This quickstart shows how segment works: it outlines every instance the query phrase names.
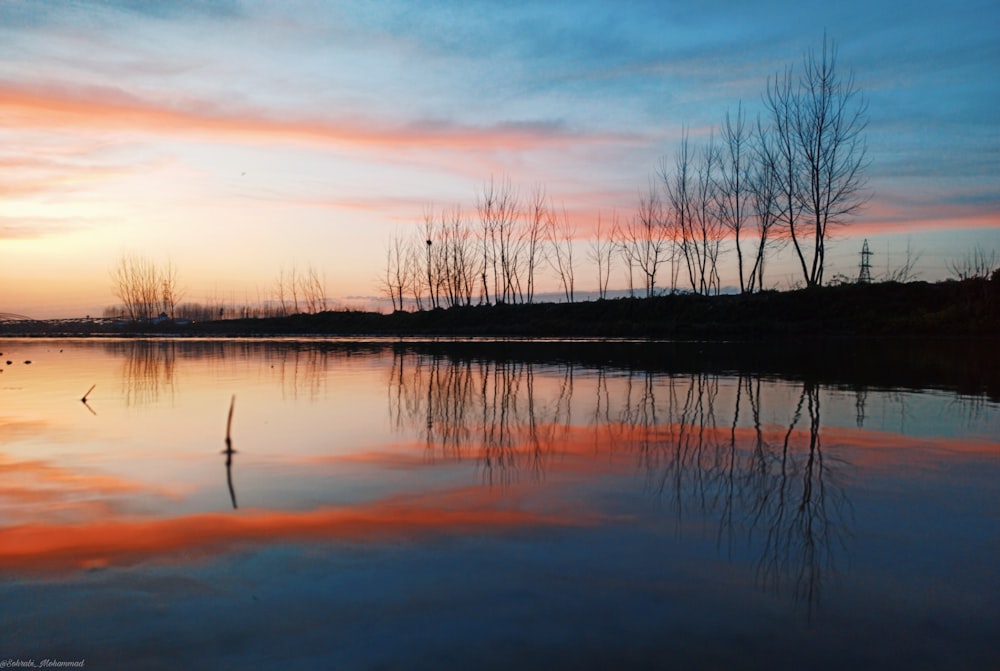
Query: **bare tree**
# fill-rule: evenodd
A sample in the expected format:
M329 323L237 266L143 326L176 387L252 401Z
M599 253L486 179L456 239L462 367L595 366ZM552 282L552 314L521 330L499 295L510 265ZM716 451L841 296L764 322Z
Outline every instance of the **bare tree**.
M699 292L705 295L720 289L720 279L718 273L718 262L724 230L717 208L717 199L718 182L716 176L719 164L719 153L714 143L714 138L710 138L708 144L703 147L697 169L695 197L695 229L696 237L694 246L699 272Z
M661 161L660 175L667 193L672 215L672 223L676 230L674 237L676 251L684 261L689 282L693 291L697 292L699 287L698 279L700 264L696 242L695 225L696 214L695 199L695 168L691 157L688 133L684 129L675 158L673 170L671 170L666 160Z
M441 284L441 278L437 261L443 246L439 244L435 248L435 239L438 233L433 208L429 207L425 209L423 221L424 225L423 231L424 235L425 261L424 268L426 275L426 286L431 309L440 307L440 300L439 291Z
M162 270L149 258L137 254L131 253L123 255L111 272L112 292L121 301L125 316L132 322L147 322L162 311L172 317L181 294L178 283L176 269L169 261Z
M599 211L595 238L590 242L589 257L595 264L597 271L598 289L599 299L607 299L608 286L610 279L611 266L615 248L613 234L617 226L617 213L612 212L612 228L610 233L603 226L602 217Z
M753 293L755 286L759 292L764 289L764 273L766 252L773 243L772 232L783 218L782 202L788 203L783 198L780 151L775 142L775 135L769 132L758 118L753 147L753 158L749 178L750 204L757 231L757 243L754 260L747 281L747 290Z
M160 296L162 312L166 314L169 319L174 319L177 304L183 296L183 290L179 287L177 270L172 261L168 260L164 265L159 274Z
M526 286L525 299L526 303L533 303L536 287L536 273L538 268L545 256L546 233L545 229L547 213L549 208L544 189L540 186L536 186L532 191L524 219L524 233Z
M407 279L405 285L410 288L415 307L418 311L424 309L424 294L427 276L424 272L424 263L422 259L424 252L425 244L419 240L411 240L406 251L405 271Z
M278 303L280 316L284 316L288 314L289 307L287 302L288 282L283 266L279 271L274 288L274 298Z
M656 278L660 265L666 261L669 253L669 234L664 220L665 216L657 187L650 183L647 192L639 196L639 208L628 223L619 227L619 243L624 249L623 254L628 261L640 270L643 276L645 294L648 298L655 294Z
M867 165L864 131L867 125L867 104L856 85L852 72L844 80L837 74L837 49L824 35L821 52L808 51L804 58L803 71L795 91L791 68L769 85L765 100L778 141L782 165L783 191L786 198L796 202L785 208L789 235L799 259L806 286L820 286L823 282L825 263L825 248L830 226L846 223L866 202L864 169ZM807 260L806 243L811 238L811 260Z
M733 234L741 293L752 291L752 287L748 289L744 273L744 261L741 243L741 234L747 226L751 208L749 202L751 191L749 183L751 130L747 123L745 114L740 103L733 117L727 111L722 129L722 145L719 164L716 199L719 219L722 225Z
M795 129L795 113L796 97L794 91L794 77L792 68L786 68L782 75L769 79L764 101L769 121L766 138L759 146L766 149L778 196L776 212L783 232L792 243L804 276L808 279L809 273L802 248L800 216L802 199L799 194L803 184L800 175L801 158L797 147Z
M455 304L471 305L476 275L474 239L467 227L461 207L455 206L448 215L447 222L442 214L442 227L449 231L449 271L452 277L453 291L455 298Z
M631 242L632 237L627 229L627 226L623 226L615 215L611 236L614 249L618 252L622 259L623 263L623 268L630 298L635 298L635 251L634 246Z
M978 243L974 248L961 257L949 260L946 265L957 280L988 279L994 274L998 267L997 254L995 249L988 251Z
M693 158L686 130L680 141L672 173L665 160L661 164L660 174L669 199L673 226L676 230L671 237L684 261L692 291L706 295L713 290L718 291L720 282L717 267L724 230L718 212L717 204L719 154L712 139L698 153L697 158Z
M482 282L485 301L489 302L488 276L492 273L493 285L493 294L495 302L507 302L515 299L517 280L517 252L515 231L518 214L518 196L509 179L505 179L498 184L492 177L483 187L481 194L477 199L477 209L481 223L483 260Z
M891 267L887 258L887 266L883 281L906 283L914 280L920 275L916 270L916 266L922 255L920 252L914 253L911 245L911 241L908 237L903 263L895 268Z
M546 225L549 254L548 258L550 265L555 272L563 289L564 296L571 304L574 300L574 275L575 271L573 259L573 240L575 228L571 223L565 209L563 209L561 218L549 209L546 214Z
M320 272L313 266L309 265L305 272L299 275L299 291L303 297L306 312L315 314L326 309L326 301L325 282L321 276Z
M403 292L406 285L406 249L404 241L398 232L391 236L386 248L386 260L385 275L383 281L383 288L389 296L394 311L403 310Z

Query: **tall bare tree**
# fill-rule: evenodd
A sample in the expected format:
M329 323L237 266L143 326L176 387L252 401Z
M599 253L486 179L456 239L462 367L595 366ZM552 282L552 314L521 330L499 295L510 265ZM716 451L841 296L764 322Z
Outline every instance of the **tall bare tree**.
M780 151L773 133L769 133L758 118L753 144L753 156L749 178L750 204L756 226L757 242L753 264L747 279L747 290L753 292L755 288L759 291L764 289L764 279L765 261L767 250L774 245L773 231L783 218L782 204L787 202L781 197L784 192L782 188Z
M675 252L682 257L692 291L698 292L699 288L698 277L701 264L695 228L696 222L696 169L691 153L688 131L685 129L682 134L672 169L665 159L661 161L660 173L669 201L672 218L672 225L676 228L675 241Z
M741 235L749 222L751 211L749 200L751 193L749 175L751 167L751 127L747 124L746 117L740 102L734 116L727 112L722 128L722 139L719 164L716 196L718 215L721 224L733 234L741 293L749 292L744 272L744 260L741 239Z
M545 190L539 185L533 189L527 204L527 208L524 218L524 231L525 269L526 281L525 302L532 304L536 290L536 273L546 254L545 250L546 238L546 224L549 208Z
M482 235L483 269L482 273L483 293L487 303L489 299L488 275L492 274L494 300L498 302L507 302L513 300L515 296L517 265L517 254L515 229L518 216L518 196L509 179L505 179L499 182L492 178L483 187L477 201L477 209L480 220Z
M717 207L719 153L715 145L713 135L702 149L696 171L695 208L695 250L699 273L699 285L698 292L708 296L713 290L718 294L720 287L720 278L718 274L718 263L724 231Z
M790 203L784 208L788 233L798 257L806 286L821 286L824 278L825 248L830 225L843 224L866 203L864 168L868 165L864 131L867 125L867 104L855 83L853 73L842 79L837 71L837 49L824 35L821 52L809 51L803 58L803 70L796 89L791 68L769 83L765 101L777 139L783 169L781 173L783 197ZM811 259L806 247L811 242Z

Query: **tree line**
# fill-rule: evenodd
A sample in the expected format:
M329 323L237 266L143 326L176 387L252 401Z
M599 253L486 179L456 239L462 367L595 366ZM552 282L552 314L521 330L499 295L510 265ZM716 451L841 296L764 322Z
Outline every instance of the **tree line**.
M235 300L209 300L203 303L191 302L180 302L185 293L179 282L177 269L171 261L160 263L140 254L129 253L123 255L110 272L112 292L121 303L105 308L104 317L124 319L136 323L147 323L161 317L171 320L209 321L219 319L265 318L326 311L331 304L326 291L325 275L312 264L301 270L297 265L279 269L273 285L263 293L258 290L255 302L248 298L241 303Z
M806 287L822 286L830 228L846 223L866 201L865 185L867 105L852 76L837 74L837 48L824 37L820 50L805 53L800 71L791 66L767 80L761 111L752 121L741 103L726 115L720 127L695 144L685 129L671 160L664 158L630 215L611 212L608 222L599 213L595 235L589 241L587 256L595 270L599 297L606 298L614 267L620 270L630 295L684 290L707 295L721 291L720 258L732 249L741 293L764 290L766 261L775 250L791 245ZM575 227L564 210L555 208L540 185L523 197L508 177L485 182L469 214L460 206L424 212L422 229L407 238L398 233L390 237L380 285L396 311L408 300L417 310L477 303L532 303L536 297L541 273L549 269L566 301L574 301L577 271L574 249Z

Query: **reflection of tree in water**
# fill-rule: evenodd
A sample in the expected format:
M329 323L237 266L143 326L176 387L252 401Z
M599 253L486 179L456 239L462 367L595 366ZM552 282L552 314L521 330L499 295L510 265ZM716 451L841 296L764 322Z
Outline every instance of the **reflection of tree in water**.
M123 359L122 385L128 405L142 405L158 401L164 391L173 392L178 376L178 364L195 362L198 374L233 377L246 374L249 369L278 382L284 399L318 401L326 396L331 373L337 366L357 355L378 356L385 351L384 346L362 343L336 343L301 341L276 342L272 341L135 339L124 341L111 341L100 344L104 349Z
M176 343L169 341L151 341L135 340L116 344L116 348L123 358L122 377L122 390L126 406L139 406L151 404L159 401L162 393L167 392L172 398L175 389Z
M438 356L417 356L396 352L389 387L390 418L397 428L419 423L429 458L461 459L471 456L477 459L484 481L491 485L510 485L520 472L527 470L540 480L543 476L546 459L556 441L571 425L572 411L573 365L565 365L556 396L547 402L538 398L534 364L520 361L456 359Z
M845 466L822 451L819 385L803 382L789 420L781 428L763 424L762 378L749 375L731 377L702 373L668 376L645 371L611 372L599 369L585 378L587 389L593 388L596 400L588 417L595 449L635 453L648 492L669 503L679 522L685 514L707 515L718 521L718 544L732 557L736 543L745 542L755 557L760 585L779 590L788 589L811 610L818 602L824 578L834 567L836 551L845 544L850 510L840 478ZM540 480L570 438L573 412L574 366L540 368L528 362L505 360L489 361L396 353L390 387L390 415L398 427L419 427L430 457L476 458L486 484L509 484L526 469ZM732 417L720 415L722 399L733 407Z
M756 467L761 476L749 493L752 497L748 502L753 513L751 531L760 527L764 541L758 567L759 576L765 584L777 588L786 577L791 579L795 595L811 607L818 603L825 573L833 569L836 550L844 548L851 511L844 487L838 481L838 464L824 455L821 444L820 421L820 391L818 385L805 381L795 412L779 447L761 455L765 460ZM796 428L802 418L803 404L808 415L808 436Z

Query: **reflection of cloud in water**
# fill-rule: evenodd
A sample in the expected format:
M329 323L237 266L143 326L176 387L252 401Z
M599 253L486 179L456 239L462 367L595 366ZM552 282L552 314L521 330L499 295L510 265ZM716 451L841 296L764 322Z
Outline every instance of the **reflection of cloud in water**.
M51 426L50 422L43 420L26 420L7 418L0 418L0 441L7 443L29 439L42 435L51 430Z
M353 541L377 538L403 538L422 534L478 532L488 529L515 529L544 525L572 525L593 523L590 517L578 514L535 513L501 505L491 496L484 497L480 488L474 488L413 497L387 499L374 503L340 507L327 507L304 512L248 511L237 514L198 514L181 517L146 520L123 518L95 521L80 525L26 524L0 529L0 567L24 571L77 569L113 565L128 565L144 561L160 562L200 555L219 554L242 544L313 540Z
M9 520L34 521L45 519L56 521L83 522L99 519L125 509L127 497L143 494L173 497L168 491L111 475L83 472L41 460L13 460L0 453L0 515Z

